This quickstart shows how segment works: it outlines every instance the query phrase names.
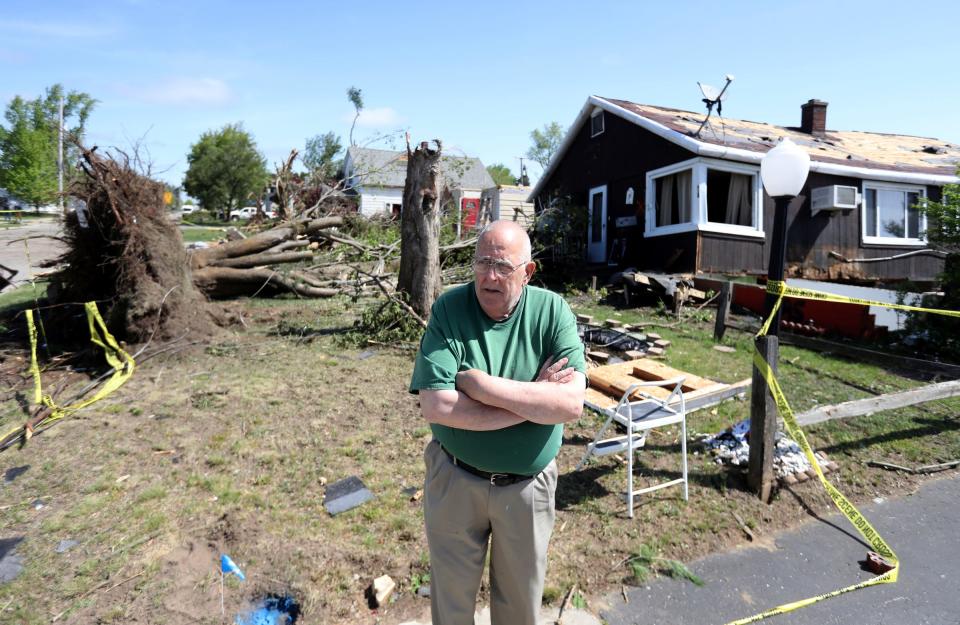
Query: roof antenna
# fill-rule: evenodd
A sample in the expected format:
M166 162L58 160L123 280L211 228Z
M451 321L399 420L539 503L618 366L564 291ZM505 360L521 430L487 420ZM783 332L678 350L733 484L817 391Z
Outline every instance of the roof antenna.
M719 90L715 87L697 82L703 96L702 101L707 105L707 115L694 135L694 137L699 137L701 132L710 119L714 105L718 106L717 107L718 116L722 114L722 102L725 98L725 93L735 77L730 74L725 75L726 82L722 89Z

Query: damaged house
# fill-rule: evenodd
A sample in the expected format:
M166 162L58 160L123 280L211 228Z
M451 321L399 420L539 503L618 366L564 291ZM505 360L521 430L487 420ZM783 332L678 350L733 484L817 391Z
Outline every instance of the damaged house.
M541 209L564 199L589 211L586 254L588 262L630 265L643 270L685 274L765 275L775 207L760 183L760 159L784 136L810 153L811 173L801 194L791 203L788 214L787 277L872 283L900 281L933 282L942 269L945 255L929 248L924 238L925 216L913 206L923 197L939 200L943 184L955 182L960 146L935 139L866 132L828 130L826 101L811 100L801 106L800 126L790 127L715 117L700 130L704 114L593 96L589 97L529 198Z
M359 213L368 217L380 214L388 214L399 218L402 208L402 199L407 170L407 152L384 150L350 146L347 151L343 166L344 185L358 196ZM451 203L460 208L460 223L465 231L476 224L481 204L481 195L484 190L495 187L495 183L479 158L448 156L442 156L442 167Z

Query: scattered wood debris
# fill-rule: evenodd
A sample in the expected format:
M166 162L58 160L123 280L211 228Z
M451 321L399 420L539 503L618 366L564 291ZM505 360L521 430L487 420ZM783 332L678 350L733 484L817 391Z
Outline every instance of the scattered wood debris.
M682 387L688 412L717 404L726 399L743 394L750 388L751 380L746 379L734 384L727 384L700 377L671 367L649 358L640 359L593 368L588 371L589 384L585 396L585 403L596 410L614 409L622 396L630 386L642 381L662 380L684 375L685 381ZM660 387L645 387L643 392L662 399L669 396L671 390Z

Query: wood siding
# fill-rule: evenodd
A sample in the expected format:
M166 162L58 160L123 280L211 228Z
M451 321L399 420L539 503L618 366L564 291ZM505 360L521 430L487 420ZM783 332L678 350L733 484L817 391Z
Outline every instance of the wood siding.
M540 195L545 198L554 193L569 193L580 206L587 206L587 191L591 188L607 184L607 236L608 254L615 240L627 240L621 264L639 267L664 269L663 265L674 256L679 246L689 246L689 250L681 249L681 257L672 264L681 267L673 271L693 271L696 239L692 234L643 239L646 171L691 158L692 153L621 118L605 112L605 131L596 137L590 137L590 120L577 130L577 134L561 162L557 166ZM636 216L637 226L616 227L616 218ZM628 188L634 189L633 203L627 206L626 197Z

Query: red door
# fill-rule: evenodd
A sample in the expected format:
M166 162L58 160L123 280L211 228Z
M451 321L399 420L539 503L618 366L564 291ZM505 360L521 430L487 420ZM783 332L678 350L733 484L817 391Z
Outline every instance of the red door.
M477 221L480 205L480 198L463 198L461 202L462 214L462 229L465 231L476 228Z

